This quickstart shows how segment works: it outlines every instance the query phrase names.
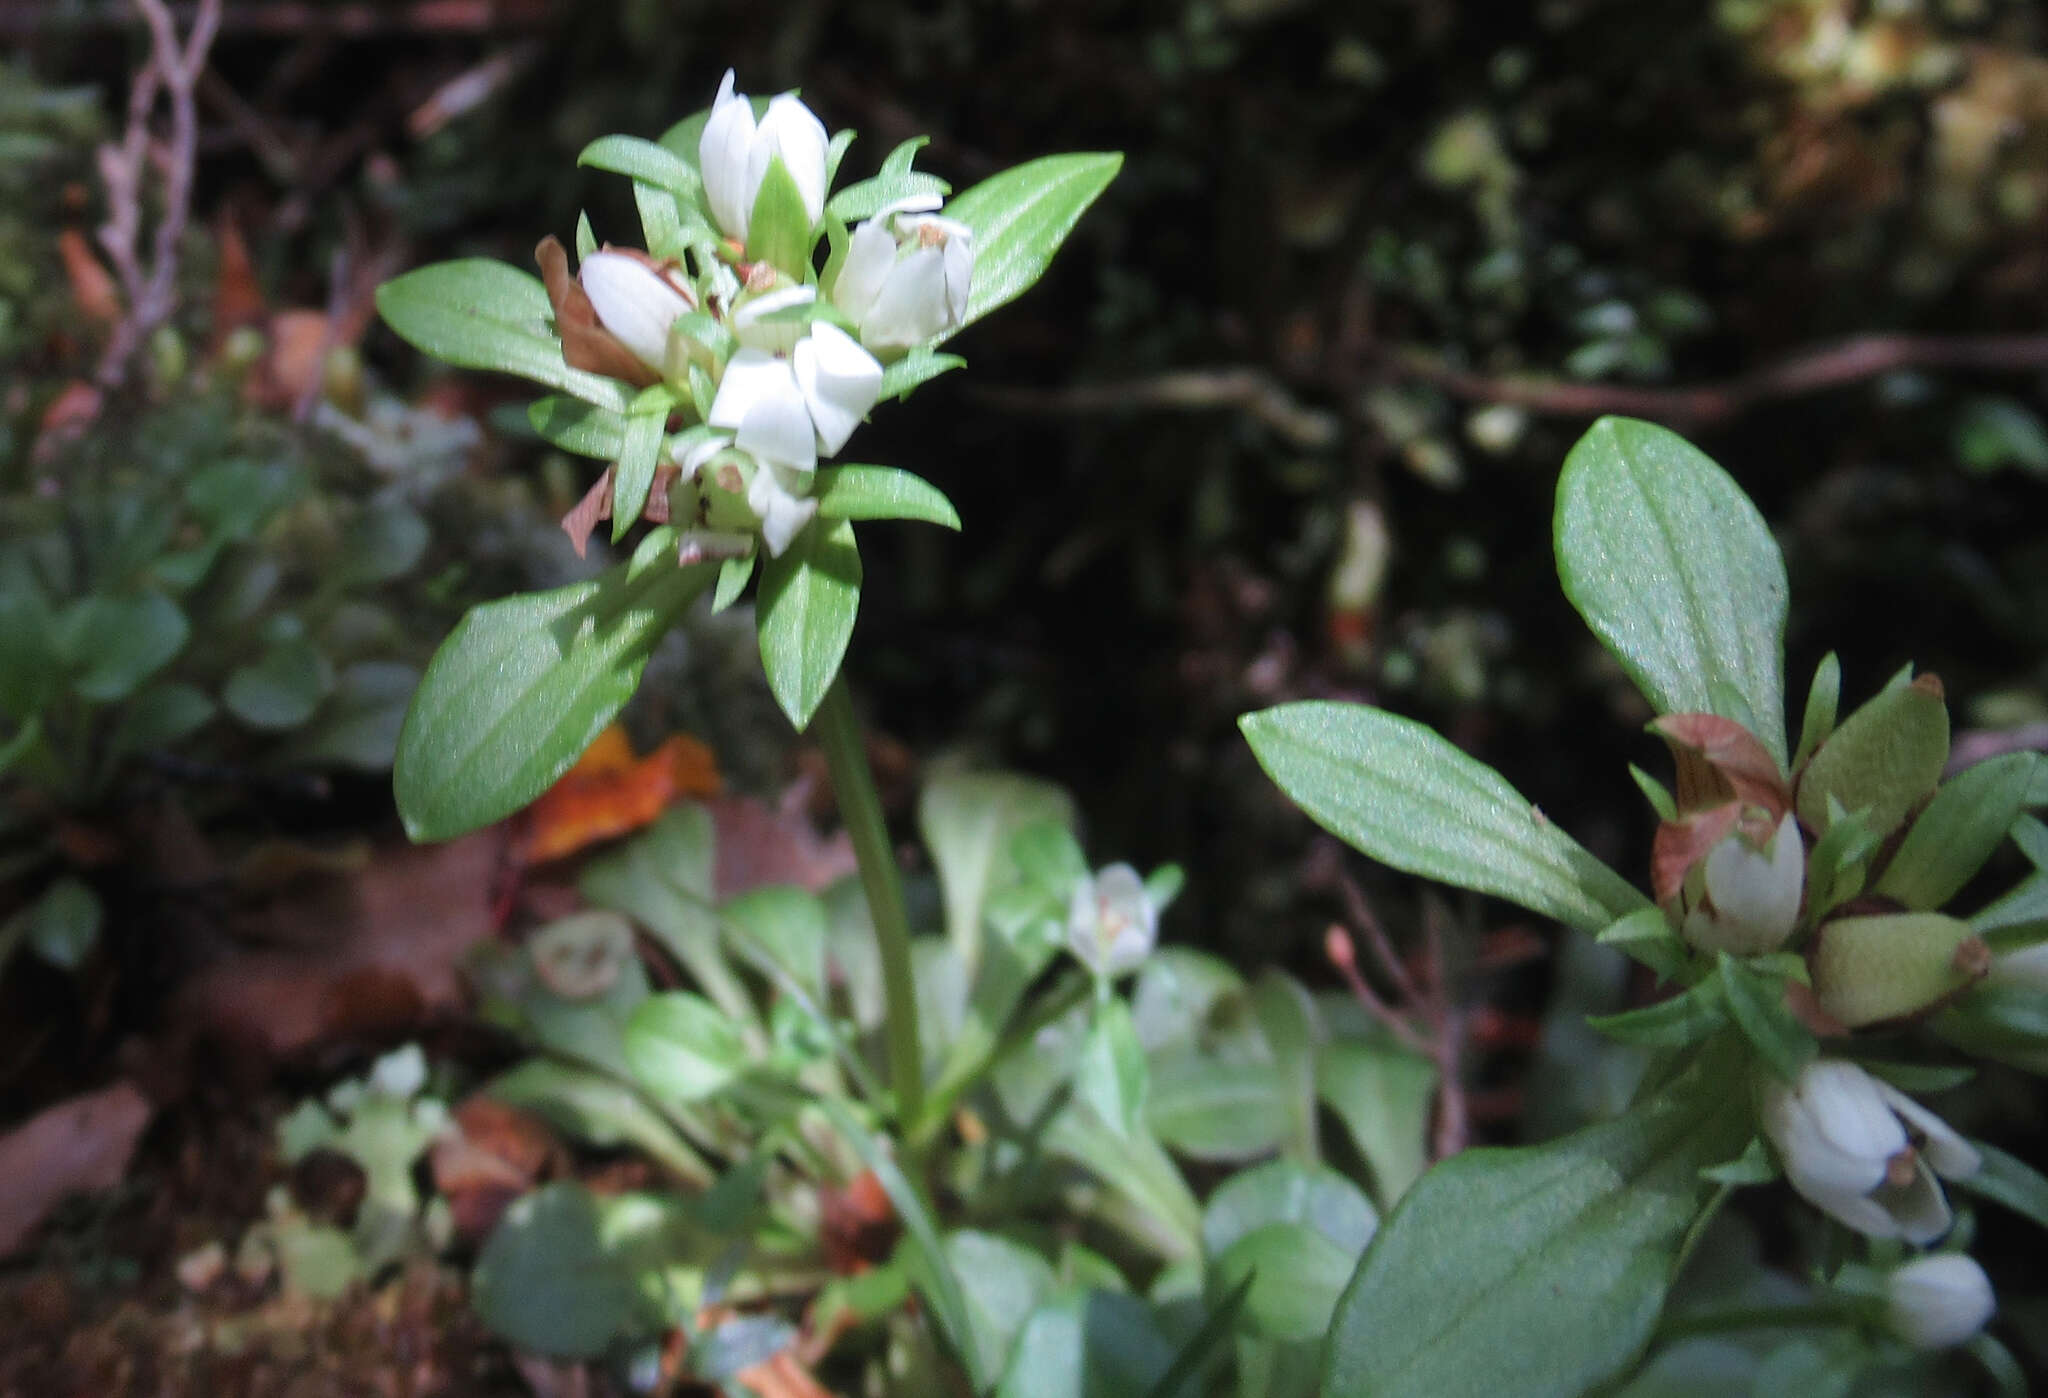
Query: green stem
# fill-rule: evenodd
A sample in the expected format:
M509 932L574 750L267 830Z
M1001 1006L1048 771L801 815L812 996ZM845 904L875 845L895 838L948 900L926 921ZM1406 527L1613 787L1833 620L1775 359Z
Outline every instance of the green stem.
M886 1036L890 1074L898 1121L917 1122L923 1107L923 1071L908 922L895 856L843 673L836 677L816 712L812 730L823 746L841 817L853 845L876 936L883 974Z

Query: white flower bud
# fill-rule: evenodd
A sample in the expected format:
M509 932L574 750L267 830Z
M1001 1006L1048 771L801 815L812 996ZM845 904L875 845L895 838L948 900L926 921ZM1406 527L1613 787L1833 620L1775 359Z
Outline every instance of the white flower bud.
M1947 1231L1953 1218L1937 1176L1966 1179L1982 1165L1978 1153L1945 1123L1903 1093L1844 1060L1822 1059L1809 1063L1792 1086L1773 1078L1763 1091L1762 1125L1775 1146L1793 1187L1812 1204L1848 1226L1875 1238L1901 1237L1920 1246L1934 1241Z
M1974 1259L1958 1252L1921 1257L1894 1269L1886 1279L1886 1314L1889 1327L1900 1338L1917 1349L1941 1349L1960 1344L1981 1330L1995 1311L1995 1298L1987 1275Z
M577 277L601 325L643 362L658 371L664 370L671 327L679 317L695 308L691 300L669 280L639 258L620 252L596 251L583 259Z
M1703 860L1704 899L1686 915L1681 931L1689 943L1709 951L1724 950L1736 955L1757 955L1777 950L1790 935L1796 925L1804 884L1806 854L1796 818L1788 814L1781 820L1767 849L1755 849L1741 833L1730 834L1716 845Z
M1117 862L1078 882L1070 898L1068 942L1070 952L1098 977L1109 978L1139 966L1150 953L1157 939L1157 913L1138 874L1129 864Z
M775 97L757 125L749 99L734 90L734 73L727 70L700 139L699 160L706 197L719 228L728 235L745 241L755 201L770 162L779 155L800 195L812 226L821 218L825 200L828 137L822 122L792 93Z
M2048 942L2042 942L2007 953L1994 959L1987 977L1988 983L2008 985L2048 995Z

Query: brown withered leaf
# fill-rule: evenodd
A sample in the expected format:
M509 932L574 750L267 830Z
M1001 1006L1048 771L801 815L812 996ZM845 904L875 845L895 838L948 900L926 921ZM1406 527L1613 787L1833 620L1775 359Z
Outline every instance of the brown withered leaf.
M856 1176L843 1190L826 1184L819 1189L820 1237L829 1267L838 1275L854 1275L886 1260L902 1229L892 1205L876 1174L870 1169Z
M1755 735L1737 722L1712 714L1661 715L1650 725L1670 746L1677 768L1675 793L1680 813L1684 815L1717 806L1731 799L1767 808L1775 822L1791 808L1791 793L1777 764Z
M616 466L607 466L598 479L578 502L560 519L560 525L569 538L578 558L585 557L589 538L598 524L612 519L615 472Z
M535 256L554 309L557 332L561 339L565 360L570 366L627 382L639 388L660 382L660 375L642 362L600 323L593 306L576 277L569 270L567 253L558 239L550 234L536 247Z
M1661 823L1654 837L1651 866L1653 896L1658 903L1667 904L1678 895L1688 872L1717 844L1736 829L1742 815L1742 802L1730 801L1679 820Z
M726 797L707 801L716 833L715 890L721 900L768 884L795 883L815 893L858 870L849 836L842 830L821 837L806 811L809 784L799 782L774 809L750 797Z
M448 1200L458 1236L473 1242L481 1241L493 1229L504 1210L545 1176L559 1171L565 1154L554 1134L537 1117L478 1093L462 1103L453 1115L460 1132L438 1139L429 1155L436 1188Z
M139 1137L155 1112L151 1102L131 1083L124 1079L98 1091L65 1100L45 1110L0 1138L0 1257L14 1252L57 1204L71 1194L105 1191L121 1182Z
M237 221L224 210L216 222L217 269L212 310L212 348L216 353L234 331L262 324L269 311L245 240Z
M31 461L38 466L53 462L65 446L79 438L96 419L102 406L103 396L97 386L82 380L76 380L67 384L45 408L39 422L37 436L31 450Z

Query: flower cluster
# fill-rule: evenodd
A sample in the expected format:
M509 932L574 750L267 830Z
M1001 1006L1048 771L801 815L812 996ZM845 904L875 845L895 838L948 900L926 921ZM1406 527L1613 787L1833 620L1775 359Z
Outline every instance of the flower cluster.
M548 238L539 253L568 363L645 388L666 383L688 405L694 374L711 389L702 422L674 435L646 517L682 523L682 560L745 557L757 537L779 557L818 512L812 492L820 460L838 453L884 391L884 361L933 342L964 322L974 265L973 233L963 224L940 216L938 195L916 195L890 204L852 230L835 272L823 286L809 259L752 255L763 224L779 218L787 228L801 206L803 248L813 247L826 216L830 142L823 124L793 93L774 97L760 116L726 72L696 150L705 213L719 241L694 276L637 250L606 247L586 255L572 280L560 243ZM610 508L610 476L564 524L578 541Z

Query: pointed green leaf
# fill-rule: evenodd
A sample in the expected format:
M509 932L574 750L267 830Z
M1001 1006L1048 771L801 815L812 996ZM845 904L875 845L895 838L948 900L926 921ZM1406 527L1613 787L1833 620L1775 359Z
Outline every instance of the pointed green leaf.
M1623 1043L1670 1048L1691 1045L1714 1035L1728 1022L1729 1010L1719 981L1708 979L1678 994L1638 1009L1606 1015L1586 1016L1586 1023L1593 1029Z
M1782 557L1759 512L1728 474L1676 433L1632 418L1606 417L1596 422L1569 454L1559 481L1554 525L1557 566L1565 593L1659 714L1714 712L1742 723L1753 717L1759 738L1781 765L1786 759L1781 649L1788 593ZM1717 684L1741 698L1741 705L1714 702Z
M936 352L920 346L886 367L878 393L878 401L906 398L915 388L942 374L965 365L966 361L957 355Z
M1815 1057L1819 1049L1813 1034L1790 1012L1785 1001L1786 982L1782 977L1761 971L1724 951L1718 954L1717 975L1729 1015L1759 1056L1785 1082L1795 1081L1801 1069Z
M1428 1128L1438 1077L1437 1068L1427 1060L1405 1049L1355 1040L1342 1040L1323 1047L1316 1062L1318 1095L1339 1118L1369 1169L1376 1196L1389 1207L1423 1174L1429 1163Z
M2021 751L1974 764L1942 784L1928 805L1919 813L1874 890L1915 910L1938 910L1978 872L2022 815L2026 796L2039 767L2048 766L2038 754Z
M503 817L531 802L564 773L631 696L650 652L692 599L712 582L715 565L676 566L673 529L651 533L631 560L594 578L542 593L513 596L472 609L436 653L416 692L401 735L393 779L401 815L414 841L445 840Z
M660 459L666 419L666 410L637 413L626 418L614 477L612 527L612 539L615 544L638 522L645 507Z
M2011 1209L2044 1229L2048 1229L2048 1179L2028 1163L1986 1142L1971 1141L1983 1160L1981 1168L1970 1176L1957 1179L1956 1183L1964 1189Z
M711 608L714 615L727 609L738 600L752 576L759 557L759 549L737 558L726 559L721 563Z
M1323 1391L1330 1398L1575 1398L1627 1368L1650 1338L1687 1235L1708 1195L1698 1171L1735 1156L1751 1133L1746 1083L1725 1052L1709 1052L1672 1083L1616 1119L1533 1149L1473 1149L1440 1164L1411 1189L1378 1233L1336 1311L1326 1351Z
M686 207L694 204L701 194L701 179L694 165L662 145L627 135L616 134L601 137L588 144L577 157L577 164L627 176L667 191Z
M1360 851L1403 871L1500 897L1592 934L1649 903L1644 896L1544 817L1498 774L1419 723L1364 706L1308 700L1242 717L1240 726L1269 776L1316 822Z
M782 556L764 561L757 605L760 649L768 683L782 709L799 732L806 728L837 674L855 624L862 573L860 559L850 522L819 522L801 532Z
M964 326L1015 298L1036 282L1086 210L1116 176L1124 157L1113 153L1075 153L1041 158L1002 172L964 192L947 206L946 215L967 225L974 233L975 267Z
M565 451L606 461L616 461L624 448L626 420L620 413L566 396L550 395L529 405L527 413L530 424L545 440Z
M516 374L611 410L624 410L631 389L621 382L567 366L552 326L552 308L540 279L502 262L486 259L460 259L417 269L380 286L376 299L380 314L399 335L424 352L457 366Z
M939 489L909 471L879 465L847 464L818 470L815 493L821 518L857 520L898 519L925 521L958 531L961 524L952 504Z
M1125 1001L1112 997L1099 1004L1090 1033L1084 1044L1074 1080L1074 1098L1094 1111L1098 1119L1121 1136L1130 1134L1140 1123L1147 1086L1146 1060Z
M1797 749L1793 755L1792 768L1796 772L1833 732L1838 712L1841 676L1840 661L1832 650L1819 662L1808 695Z
M635 1009L625 1027L624 1051L638 1082L662 1101L693 1102L713 1095L730 1083L748 1065L749 1057L745 1043L735 1025L709 1000L686 991L672 991L651 996Z
M809 281L812 270L809 263L812 230L809 215L797 184L778 154L770 159L758 191L748 225L746 255L749 261L765 262L799 281Z

